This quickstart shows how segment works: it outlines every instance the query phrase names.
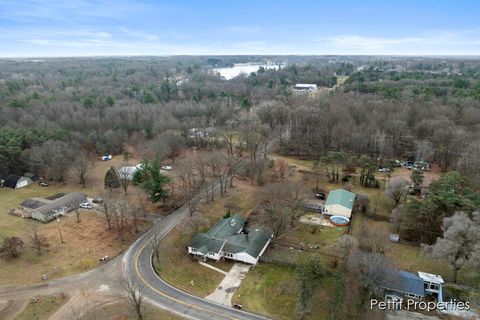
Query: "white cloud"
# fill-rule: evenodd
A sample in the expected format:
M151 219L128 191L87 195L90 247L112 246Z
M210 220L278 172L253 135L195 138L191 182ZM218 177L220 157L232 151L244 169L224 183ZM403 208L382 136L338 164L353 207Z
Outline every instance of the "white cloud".
M465 54L480 54L480 28L476 28L468 30L459 30L455 31L437 30L422 33L417 35L397 37L374 37L358 35L341 35L330 37L319 38L314 41L319 44L325 49L332 52L353 54L357 53L364 54L421 54L432 55Z
M356 48L362 50L382 49L383 48L394 45L401 45L418 43L424 40L421 38L408 37L404 38L382 38L368 37L353 35L348 36L341 36L330 38L324 39L334 47L339 48Z

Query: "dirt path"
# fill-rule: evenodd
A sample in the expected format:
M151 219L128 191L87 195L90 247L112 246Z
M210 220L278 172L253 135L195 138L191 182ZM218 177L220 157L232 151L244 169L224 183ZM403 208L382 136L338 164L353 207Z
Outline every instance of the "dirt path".
M16 300L1 301L0 308L0 319L8 320L11 319L13 320L24 308L26 304L25 300L18 299ZM2 310L2 304L5 304L5 306Z
M121 292L121 282L122 276L121 269L122 257L118 257L109 264L89 272L39 285L27 286L11 288L0 288L0 301L7 301L8 305L0 313L0 319L5 320L13 319L22 311L24 306L33 296L59 294L65 294L71 298L49 319L58 320L75 319L77 315L82 314L95 307L105 303L113 302L118 300L118 292Z

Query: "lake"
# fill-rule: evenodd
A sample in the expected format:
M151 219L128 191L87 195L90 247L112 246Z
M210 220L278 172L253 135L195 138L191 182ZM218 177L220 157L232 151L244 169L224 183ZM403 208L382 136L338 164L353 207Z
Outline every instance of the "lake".
M279 67L283 67L283 65L264 64L246 63L239 64L235 64L231 67L219 68L214 68L213 71L220 74L220 76L227 80L229 80L243 73L248 75L252 72L257 72L260 67L267 69L278 69Z

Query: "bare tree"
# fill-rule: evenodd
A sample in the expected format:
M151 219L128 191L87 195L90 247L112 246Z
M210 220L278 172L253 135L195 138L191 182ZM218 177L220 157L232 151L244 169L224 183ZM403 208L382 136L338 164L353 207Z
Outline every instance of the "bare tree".
M122 283L123 290L126 296L126 301L134 308L136 315L137 320L144 320L144 290L143 286L136 281L131 279L124 279Z
M391 278L395 275L392 261L382 254L357 250L352 254L354 255L349 261L349 269L358 270L360 276L360 280L366 290L367 288L371 293L378 287L385 284L386 281L392 280Z
M346 260L354 251L355 253L358 248L359 244L358 240L354 237L349 235L343 235L343 236L339 238L337 242L337 246L339 250L339 252Z
M206 165L209 170L209 173L213 181L218 179L220 186L220 191L222 197L224 193L223 185L224 183L224 178L222 173L223 159L222 155L218 152L210 152L206 157ZM214 193L215 183L211 183L211 200L214 201Z
M191 218L196 211L197 211L198 207L201 202L201 197L197 194L198 195L193 195L187 202L188 212L189 210L189 215Z
M30 240L31 246L31 248L37 251L37 255L42 255L44 249L48 248L49 244L46 237L39 234L38 231L38 226L36 222L30 222L27 228L27 232Z
M260 196L260 208L259 219L261 224L271 231L274 240L292 228L298 217L303 199L302 193L299 185L287 182L288 181L283 181L267 185Z
M156 265L159 269L160 265L160 236L158 232L155 232L150 240L150 245L153 252L153 255L155 259Z
M93 165L93 160L89 153L85 150L82 150L76 154L74 158L73 165L73 169L79 179L80 184L84 187L86 186L86 180L88 171Z
M71 146L65 142L59 141L53 141L49 140L40 146L36 146L31 149L29 164L31 169L35 172L41 172L47 175L56 181L63 182L66 174L72 163L73 154Z
M120 184L121 185L125 195L128 193L128 188L133 175L133 173L131 169L127 166L121 166L123 167L118 170L116 170Z
M185 218L183 223L185 227L184 232L189 235L195 234L198 233L201 228L205 228L208 224L209 223L208 219L204 217L203 213L196 211L191 217Z
M385 193L394 201L394 207L396 208L398 205L400 201L407 191L407 186L408 186L407 182L403 179L399 177L395 177L397 178L392 178L388 184L387 189Z
M235 140L237 139L238 135L236 132L232 131L223 131L220 135L223 139L225 143L225 149L227 153L227 154L233 157L235 152L234 153L235 147Z
M368 227L363 224L360 230L360 235L359 239L360 247L368 251L373 253L384 254L388 250L389 242L389 234L388 230L381 225L376 225Z
M456 284L457 278L457 273L468 261L480 266L480 262L475 258L480 257L480 211L472 213L473 219L463 212L458 212L451 217L444 218L443 223L443 236L438 238L436 242L433 246L425 246L424 250L435 258L439 258L449 262L453 271L453 280Z
M458 169L462 175L469 177L470 179L477 187L480 186L480 144L478 141L475 143L469 144L460 157L457 164Z

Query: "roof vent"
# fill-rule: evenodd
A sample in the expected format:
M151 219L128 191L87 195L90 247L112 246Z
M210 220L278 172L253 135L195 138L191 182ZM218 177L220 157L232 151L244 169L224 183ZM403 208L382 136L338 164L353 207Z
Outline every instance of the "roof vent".
M236 224L236 220L235 219L231 219L230 224L232 227Z

